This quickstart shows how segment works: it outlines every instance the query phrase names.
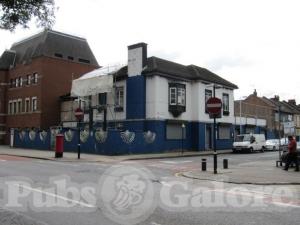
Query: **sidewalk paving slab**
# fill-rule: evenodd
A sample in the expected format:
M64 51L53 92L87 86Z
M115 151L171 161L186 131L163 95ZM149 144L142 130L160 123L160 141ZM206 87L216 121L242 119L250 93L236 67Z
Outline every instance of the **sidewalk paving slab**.
M24 157L40 159L46 160L65 161L76 162L80 161L81 162L112 162L132 160L141 160L154 159L171 158L182 157L203 156L212 155L214 151L198 151L200 152L192 151L186 151L182 153L181 152L173 152L150 154L136 154L116 156L111 156L92 154L81 153L80 159L77 159L77 152L64 152L63 158L54 158L55 153L53 149L52 151L46 150L38 150L17 148L13 148L4 145L0 145L0 155L7 155ZM231 153L233 150L220 150L217 154L224 154Z
M300 185L300 172L295 172L293 167L286 171L282 170L282 167L276 167L275 164L276 160L265 160L267 161L252 162L248 163L244 163L237 166L234 166L228 169L219 169L218 174L214 174L212 170L204 171L196 170L184 172L181 173L182 176L193 179L215 181L228 183L239 184L266 185Z

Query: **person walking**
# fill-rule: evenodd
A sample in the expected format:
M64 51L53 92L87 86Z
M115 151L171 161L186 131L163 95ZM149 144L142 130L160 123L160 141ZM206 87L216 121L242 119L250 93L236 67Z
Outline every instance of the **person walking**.
M288 171L289 167L292 162L294 162L296 166L295 171L299 171L299 165L297 153L297 145L296 140L292 137L294 136L288 136L289 144L288 142L288 147L287 162L286 162L284 170Z

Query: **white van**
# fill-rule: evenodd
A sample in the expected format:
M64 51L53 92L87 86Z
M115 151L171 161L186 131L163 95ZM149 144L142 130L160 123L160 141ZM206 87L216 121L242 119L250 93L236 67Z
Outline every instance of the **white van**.
M247 151L251 152L258 151L264 152L264 149L266 144L265 135L263 134L244 134L240 135L237 135L237 136L233 144L233 149L232 147L233 152L242 152Z

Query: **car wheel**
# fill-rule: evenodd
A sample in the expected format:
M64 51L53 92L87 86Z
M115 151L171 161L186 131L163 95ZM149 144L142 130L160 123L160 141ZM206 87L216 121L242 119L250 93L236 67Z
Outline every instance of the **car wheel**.
M254 151L254 150L251 146L250 151L252 154Z
M261 150L262 154L265 150L265 147L263 146Z

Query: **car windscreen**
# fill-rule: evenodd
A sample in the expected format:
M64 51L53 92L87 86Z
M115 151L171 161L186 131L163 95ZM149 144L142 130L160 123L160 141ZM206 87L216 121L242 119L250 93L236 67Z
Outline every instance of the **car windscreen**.
M237 142L251 141L250 140L250 135L238 135L235 140Z

